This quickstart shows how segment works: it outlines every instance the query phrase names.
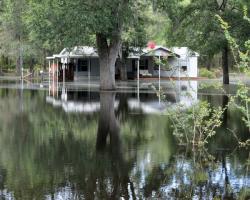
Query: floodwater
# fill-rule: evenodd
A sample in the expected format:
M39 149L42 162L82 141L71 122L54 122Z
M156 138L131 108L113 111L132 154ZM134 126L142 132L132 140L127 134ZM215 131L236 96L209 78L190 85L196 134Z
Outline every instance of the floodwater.
M162 83L162 89L165 94L164 99L158 98L150 83L141 84L137 89L136 83L120 87L117 92L100 92L94 87L79 88L70 86L57 90L57 86L51 86L49 90L40 85L40 89L7 84L0 86L0 199L106 199L250 199L249 149L238 147L236 138L243 140L249 139L250 133L242 121L241 112L231 106L224 115L222 127L217 130L217 134L205 149L201 150L187 148L177 145L176 139L172 134L171 124L166 114L169 109L175 109L180 102L187 108L201 100L207 100L214 106L224 106L229 99L216 90L201 89L199 83L178 82L172 88L167 84ZM232 92L236 88L232 86L228 91ZM185 95L188 90L189 95Z

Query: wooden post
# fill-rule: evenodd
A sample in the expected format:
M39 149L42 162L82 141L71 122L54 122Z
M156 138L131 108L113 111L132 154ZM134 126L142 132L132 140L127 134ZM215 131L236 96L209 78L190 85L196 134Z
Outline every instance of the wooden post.
M50 80L51 82L50 78L51 80L50 74L51 66L51 62L49 58L49 97L50 95Z
M138 58L137 69L137 94L138 104L140 100L140 85L139 80L140 76L139 78L140 64L140 58Z
M65 70L66 64L64 62L63 67L63 86L65 86Z
M55 66L55 61L53 57L52 66L52 81L54 85L54 80L55 76L54 78L55 73L54 75L55 71L55 68L54 70Z
M160 79L161 73L160 74L161 66L161 59L159 55L159 69L158 69L159 71L158 75L159 73L159 95L158 93L159 97L159 105L161 101L160 97L161 99L160 91L161 93L160 89L161 85Z
M180 73L181 68L180 63L180 59L178 59L178 81L179 79L178 83L179 82L178 84L179 88L178 86L179 96L181 92L180 79L180 75L181 71Z
M59 63L57 58L57 76L56 74L57 78L56 81L57 79L57 99L58 97L59 83L59 82L58 78L59 79L58 75L59 77Z
M89 59L91 59L89 56L88 61L88 97L90 101L90 89L91 91L90 84L90 70L91 64L91 60Z

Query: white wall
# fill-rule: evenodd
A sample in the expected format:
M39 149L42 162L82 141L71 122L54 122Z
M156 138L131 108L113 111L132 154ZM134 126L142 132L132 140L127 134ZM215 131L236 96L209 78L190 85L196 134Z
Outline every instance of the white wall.
M189 60L189 71L188 73L189 77L198 77L198 57L190 57Z
M99 76L100 74L100 69L99 58L94 58L92 59L91 60L91 76Z
M163 68L161 70L161 76L164 77L197 77L198 75L198 57L188 57L188 58L184 60L184 59L173 58L169 59L169 65L173 67L171 68L174 70L168 71ZM154 70L154 76L157 76L158 74L158 70ZM187 71L183 71L182 66L187 66Z

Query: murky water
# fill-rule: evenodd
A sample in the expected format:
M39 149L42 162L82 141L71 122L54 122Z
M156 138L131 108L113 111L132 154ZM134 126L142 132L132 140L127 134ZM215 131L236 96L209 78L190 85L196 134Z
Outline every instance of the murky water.
M197 151L178 146L174 137L171 133L170 122L165 114L170 109L174 109L177 103L182 103L188 107L200 100L205 99L215 106L223 106L227 100L225 96L218 95L213 92L209 91L212 95L206 94L207 90L199 90L197 82L192 84L192 90L186 83L179 86L172 91L165 88L167 101L163 101L146 85L140 88L132 87L128 91L106 92L101 93L88 89L57 91L52 88L50 92L45 90L0 89L0 199L7 199L153 199L250 199L250 174L247 164L249 157L249 149L237 148L237 141L235 137L228 129L229 128L235 132L238 138L243 140L249 138L250 134L242 121L240 112L235 108L230 108L223 117L223 124L212 142L208 145L206 150ZM191 93L188 97L182 94L187 90Z

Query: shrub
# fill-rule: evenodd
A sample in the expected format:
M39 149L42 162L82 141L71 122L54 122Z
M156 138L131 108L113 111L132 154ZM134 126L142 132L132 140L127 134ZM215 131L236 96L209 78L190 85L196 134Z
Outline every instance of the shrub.
M199 76L202 77L210 78L211 79L216 78L216 73L212 71L210 71L205 68L201 68L200 70L199 68Z
M215 135L216 131L214 130L222 124L221 117L225 109L220 107L218 108L213 108L208 102L204 101L201 101L186 110L185 111L181 105L173 111L168 113L171 121L172 121L173 135L177 138L179 145L188 145L193 144L193 146L204 146L208 141L208 139Z

